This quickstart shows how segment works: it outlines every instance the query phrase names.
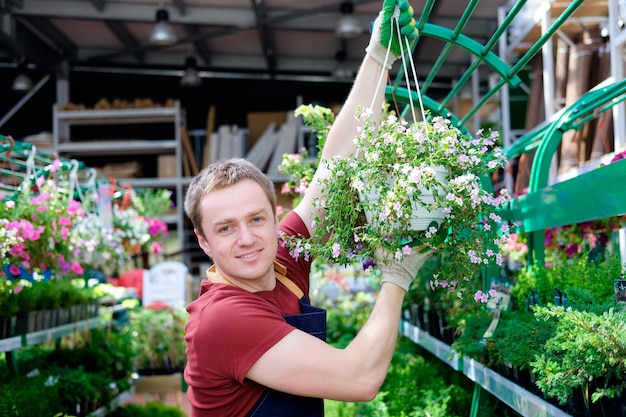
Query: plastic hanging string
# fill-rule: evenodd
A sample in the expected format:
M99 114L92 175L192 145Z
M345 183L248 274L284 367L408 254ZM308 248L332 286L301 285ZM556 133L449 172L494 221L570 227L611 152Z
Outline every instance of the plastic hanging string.
M25 181L29 181L31 177L35 172L35 158L37 150L36 146L32 144L26 163L26 172Z
M72 159L71 162L71 167L69 175L69 191L68 198L70 202L74 199L74 195L75 191L79 197L81 202L84 202L84 198L82 192L77 173L80 165L79 161Z
M397 5L392 18L392 25L396 30L396 35L399 39L400 53L408 91L411 92L411 85L409 73L407 69L407 60L409 62L414 83L419 103L421 115L424 122L426 132L426 117L418 81L414 62L411 51L411 47L408 38L401 34L400 27L398 21L400 11ZM382 84L384 70L379 77L370 108L373 112L373 107L377 97L378 92ZM408 93L408 98L413 120L415 123L418 120L415 112L415 106L413 101L412 94ZM389 42L387 46L387 51L385 57L384 64L385 68L389 62L389 58L393 36L390 36Z

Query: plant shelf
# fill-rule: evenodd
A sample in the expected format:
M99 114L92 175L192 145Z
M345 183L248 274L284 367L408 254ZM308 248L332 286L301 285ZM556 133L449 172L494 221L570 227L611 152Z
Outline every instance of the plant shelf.
M103 320L102 314L100 316L82 320L34 332L18 335L0 340L0 353L12 351L20 349L24 347L31 346L55 340L66 335L95 328L101 324ZM121 309L126 309L122 306L114 306L106 309L105 318L108 314Z
M123 392L118 396L112 400L108 406L103 406L88 414L88 417L104 417L110 414L112 409L113 410L131 401L132 401L134 394L132 390Z
M462 371L463 367L463 358L453 351L450 346L437 339L418 327L406 322L402 322L402 334L434 355L439 359L447 364L456 371Z
M100 322L99 316L85 320L83 320L39 331L15 336L0 340L0 352L4 352L16 350L25 347L47 342L75 332L83 331L97 326Z
M404 321L401 324L401 334L433 354L455 370L460 372L523 416L542 417L572 417L562 410L528 391L499 374L470 358L460 356L452 350L450 346L444 343L408 322Z
M524 416L545 417L570 417L570 415L535 395L490 369L485 367L478 362L465 356L463 359L463 372L467 377L493 395L498 398L514 410Z

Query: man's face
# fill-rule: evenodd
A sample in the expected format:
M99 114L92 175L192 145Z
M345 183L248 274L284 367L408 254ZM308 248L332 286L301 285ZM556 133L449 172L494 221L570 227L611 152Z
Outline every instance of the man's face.
M212 191L204 197L200 205L203 220L201 226L204 238L197 233L199 244L206 254L212 258L219 272L227 279L237 286L254 291L272 289L264 287L268 279L273 282L273 264L277 250L277 223L271 205L261 187L252 180L247 179L230 186Z

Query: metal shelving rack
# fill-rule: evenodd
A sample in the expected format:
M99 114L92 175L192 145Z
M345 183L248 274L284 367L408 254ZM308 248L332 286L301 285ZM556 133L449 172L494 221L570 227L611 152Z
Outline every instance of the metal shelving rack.
M69 334L83 331L94 328L101 323L101 317L94 317L89 319L79 321L43 330L2 339L0 339L0 353L10 352L24 347L31 346L55 340Z
M417 24L420 34L415 48L420 47L419 37L431 37L443 42L440 56L420 85L421 97L424 106L430 113L430 117L441 116L448 119L462 131L470 135L469 123L491 99L498 100L501 107L501 126L507 157L514 158L536 146L540 157L534 162L530 193L515 200L504 217L521 222L521 232L540 233L546 227L606 216L623 213L624 199L620 186L624 180L623 167L619 162L587 173L579 173L577 178L547 187L547 170L554 151L566 129L576 129L602 111L612 110L615 126L615 149L623 149L626 143L626 121L624 106L626 99L626 84L623 46L626 42L626 31L618 25L619 13L617 1L575 0L564 2L541 0L534 2L523 0L512 0L498 12L500 23L491 38L482 44L464 35L463 31L477 5L478 0L470 0L465 5L465 12L454 28L441 27L428 21L436 0L426 0ZM546 119L546 123L532 132L513 132L510 125L509 89L526 87L519 76L537 55L543 54L548 66L551 61L552 36L563 30L575 30L589 12L595 21L602 19L607 20L610 33L611 68L612 76L605 84L592 90L575 105ZM524 416L569 416L566 413L491 370L468 358L459 358L447 345L408 323L403 321L401 333L476 383L471 416L477 416L480 405L480 392L484 389ZM429 96L429 90L442 64L455 50L470 54L472 63L460 76L447 95L437 98ZM544 201L553 201L555 205L567 206L563 199L581 195L579 190L590 190L594 185L603 198L592 207L573 211L567 220L551 218ZM418 94L404 87L405 74L401 68L392 84L387 87L386 95L389 100L401 105L399 112L406 116L410 115L410 101L418 103ZM473 104L465 114L455 114L450 110L466 84L471 81ZM488 89L479 91L477 79L485 79L485 69L489 77ZM526 24L518 24L526 12L534 18ZM553 83L550 77L545 81L548 86L545 96L550 97ZM554 69L545 68L544 74L554 77ZM601 213L593 208L606 207ZM546 108L554 108L550 102L546 102ZM626 257L626 243L621 248ZM512 189L510 180L506 187ZM538 11L537 2L543 7ZM563 198L555 198L556 192ZM485 290L490 283L484 282Z
M117 178L119 181L134 187L165 188L174 190L175 213L164 216L163 220L176 226L178 251L183 253L185 248L184 219L183 205L184 201L184 187L187 182L183 177L182 162L182 150L180 132L182 121L180 104L177 100L172 106L145 108L112 109L96 110L63 110L55 105L53 109L53 151L60 155L68 158L92 156L138 155L154 154L161 155L174 155L176 163L174 177ZM99 141L93 140L72 141L71 130L72 126L101 126L110 125L119 126L122 130L124 125L143 125L158 124L172 124L174 134L172 138L166 139L139 139Z
M102 308L99 316L86 319L34 332L24 334L2 339L0 339L0 353L10 352L24 347L36 345L55 340L62 337L70 334L95 328L105 322L110 321L110 316L117 311L125 310L127 308L121 305L110 307Z
M404 321L401 325L401 334L408 338L450 366L456 371L461 372L476 384L505 403L512 409L524 416L543 417L571 417L567 413L526 390L492 370L470 358L460 356L452 350L450 346L435 338L414 325Z

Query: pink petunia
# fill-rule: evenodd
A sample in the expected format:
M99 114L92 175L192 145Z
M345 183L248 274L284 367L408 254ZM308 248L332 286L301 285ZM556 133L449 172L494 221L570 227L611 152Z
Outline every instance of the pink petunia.
M164 245L160 242L152 242L151 247L152 247L152 251L155 255L159 255L161 253L163 246Z
M83 268L78 262L74 261L72 261L71 265L70 270L78 275L82 275L84 273L84 269Z
M55 172L59 170L61 166L61 161L57 158L51 163L49 168L51 172Z
M9 268L9 272L14 275L16 276L20 275L21 271L19 267L18 266L14 264L10 264ZM21 292L21 287L20 290ZM16 291L15 293L17 293Z

